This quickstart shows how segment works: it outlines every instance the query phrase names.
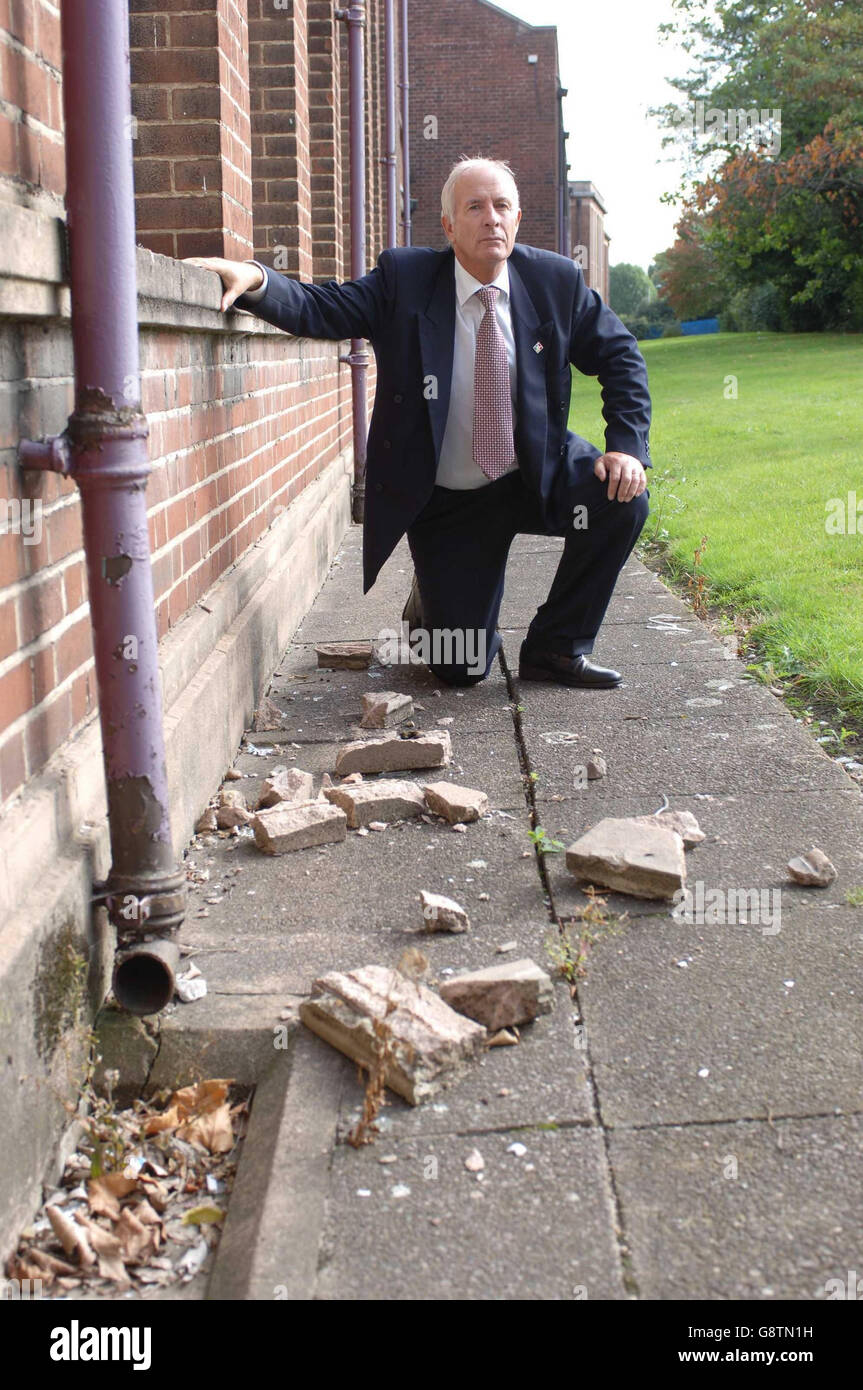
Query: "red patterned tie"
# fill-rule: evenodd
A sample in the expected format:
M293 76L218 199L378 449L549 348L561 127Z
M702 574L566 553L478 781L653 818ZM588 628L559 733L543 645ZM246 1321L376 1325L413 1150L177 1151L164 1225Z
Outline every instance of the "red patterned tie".
M496 479L506 472L514 459L513 431L510 374L506 346L497 318L495 304L499 290L493 286L486 286L475 292L486 309L477 333L475 361L473 445L473 459L490 479Z

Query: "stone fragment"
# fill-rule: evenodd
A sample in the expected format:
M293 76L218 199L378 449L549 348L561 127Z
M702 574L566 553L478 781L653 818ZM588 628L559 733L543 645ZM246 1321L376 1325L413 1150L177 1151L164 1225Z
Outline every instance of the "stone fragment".
M268 777L264 780L257 806L258 811L283 803L292 803L297 804L311 800L314 780L313 775L298 768L279 765L272 769Z
M517 941L513 940L499 944L496 948L496 952L499 954L506 954L516 949L518 945Z
M813 846L806 854L792 858L787 865L791 880L805 886L828 887L837 877L837 870L823 851Z
M216 822L219 829L229 829L247 823L249 819L249 813L243 793L237 789L223 788L219 794L219 804L216 810Z
M479 1054L485 1039L485 1029L453 1010L428 987L384 966L372 965L345 973L332 972L314 981L311 998L300 1005L300 1016L306 1027L368 1070L382 1041L384 1049L386 1086L415 1106L461 1076Z
M455 901L445 896L421 890L419 896L421 904L425 930L431 932L463 933L470 929L470 922L467 912Z
M464 1159L464 1166L469 1172L476 1173L483 1171L485 1167L485 1161L480 1151L476 1148L473 1148Z
M278 854L345 839L347 824L345 813L338 807L315 801L298 804L282 804L255 813L251 820L257 847L267 853Z
M244 774L235 768L232 767L226 770L224 781L235 781L244 779Z
M196 823L195 828L196 833L203 833L209 831L214 831L217 827L217 822L216 811L212 808L207 808Z
M517 1027L509 1029L502 1029L495 1033L489 1038L487 1046L490 1048L504 1046L511 1046L518 1045L520 1038Z
M379 832L385 831L388 827L388 822L374 820L369 822L368 830Z
M686 849L690 848L701 842L706 838L705 833L701 830L697 819L691 812L683 810L678 811L668 810L644 816L633 817L633 820L639 824L673 830L680 835Z
M682 837L674 831L663 827L645 825L631 818L605 818L598 823L566 849L566 866L577 878L635 896L653 899L670 898L685 885L686 871Z
M363 669L369 666L373 657L372 643L368 641L355 641L353 642L339 642L316 645L315 650L319 668L334 669Z
M325 772L322 777L321 786L317 798L318 801L323 801L327 800L326 792L334 786L329 774Z
M597 780L607 776L607 763L600 749L594 749L591 756L587 761L586 770L588 780Z
M360 722L362 727L379 729L388 728L413 715L413 701L409 695L391 691L366 693L362 697L362 716Z
M256 733L266 731L278 730L282 728L284 719L284 714L274 702L265 696L256 708L253 718L252 731Z
M345 744L339 751L335 766L336 773L342 775L357 771L363 773L388 772L442 766L451 760L451 741L447 730L437 730L430 732L418 732L415 738L403 738L396 732L378 739L356 741Z
M441 997L459 1012L483 1024L492 1033L531 1021L540 1015L550 1012L553 1006L553 986L550 977L529 958L496 965L446 980L440 986Z
M358 772L354 772L345 776L341 779L342 785L359 783L363 781L362 773Z
M488 796L481 791L460 786L447 781L441 781L425 785L424 792L425 798L430 810L443 817L451 824L475 821L488 810Z
M325 789L325 796L329 802L342 808L346 815L348 827L354 829L364 825L374 828L375 823L402 820L421 815L425 804L421 788L415 782L394 779L364 782L347 786L343 784Z

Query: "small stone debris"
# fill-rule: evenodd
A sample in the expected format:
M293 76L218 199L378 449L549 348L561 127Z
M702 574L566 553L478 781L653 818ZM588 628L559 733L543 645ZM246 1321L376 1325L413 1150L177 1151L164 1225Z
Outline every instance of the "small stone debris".
M328 773L324 772L322 776L322 780L320 789L316 800L321 801L327 800L326 793L334 785L330 776Z
M601 749L594 749L586 765L586 771L588 780L598 780L607 776L607 763Z
M314 981L311 998L300 1005L300 1018L309 1029L367 1070L376 1063L383 1043L385 1085L415 1106L460 1077L481 1051L486 1038L485 1029L455 1011L425 985L408 979L401 972L377 965L371 965L345 973L332 972Z
M244 779L244 774L236 769L232 767L227 769L224 780L227 781L235 781Z
M478 1173L484 1170L485 1166L485 1161L480 1151L474 1147L464 1159L464 1166L470 1173Z
M632 818L639 824L673 830L681 836L686 850L702 842L707 837L700 827L696 817L687 810L675 811L669 809L657 813Z
M314 781L313 775L298 768L279 765L272 769L268 777L264 780L257 806L258 811L281 804L288 803L298 804L311 800Z
M566 866L577 878L637 897L652 899L670 898L685 885L686 870L682 837L674 831L663 827L645 825L634 819L605 818L598 823L566 849Z
M426 732L418 731L415 738L404 739L396 732L379 739L350 742L341 747L336 759L335 772L340 775L356 772L368 774L443 766L451 761L452 755L450 736L446 730Z
M827 887L837 879L837 869L822 850L814 846L803 855L793 857L787 864L790 880L804 886Z
M459 822L451 826L453 832L460 833L467 833L467 826L463 822Z
M499 1030L490 1037L487 1045L490 1048L494 1047L518 1045L520 1041L520 1035L517 1028Z
M207 985L206 980L200 972L193 973L190 971L175 977L176 994L180 1001L187 1004L197 1001L207 995Z
M265 696L257 707L254 713L252 727L252 732L256 733L279 730L283 727L284 714L274 702Z
M470 922L467 912L457 902L445 896L421 890L419 895L422 911L424 929L429 932L463 933L469 930Z
M219 803L215 813L217 828L226 830L249 822L250 816L246 802L242 792L237 789L223 788L219 794Z
M412 716L414 707L412 698L406 694L391 691L366 693L362 697L362 716L360 722L362 728L382 729L391 727Z
M371 641L358 641L320 644L315 647L318 668L333 669L366 669L373 659L373 650Z
M279 854L344 840L347 832L347 817L340 807L315 801L296 805L280 805L255 813L251 819L256 845L261 851L272 854Z
M478 820L488 809L488 796L481 791L457 785L446 780L425 785L424 793L429 809L444 818L451 824L471 822Z
M505 954L517 949L518 945L517 941L513 940L499 944L496 948L496 953L501 954Z
M358 783L347 786L343 784L326 788L324 792L327 801L340 807L346 814L348 827L354 829L366 825L371 829L379 825L420 816L425 807L422 789L413 781L393 779Z
M520 1158L526 1155L527 1149L523 1143L516 1141L507 1146L506 1152L511 1154L516 1157Z
M388 827L389 823L387 822L374 820L369 822L368 828L372 831L379 832L385 831Z
M341 785L350 785L357 784L363 781L363 775L359 772L353 772L341 778Z
M207 808L196 823L195 828L196 834L205 833L210 831L214 831L218 828L217 823L216 811L212 808Z
M553 986L550 977L530 959L525 958L461 975L445 981L440 986L440 996L456 1010L482 1024L492 1033L534 1020L538 1016L551 1012L553 1005Z

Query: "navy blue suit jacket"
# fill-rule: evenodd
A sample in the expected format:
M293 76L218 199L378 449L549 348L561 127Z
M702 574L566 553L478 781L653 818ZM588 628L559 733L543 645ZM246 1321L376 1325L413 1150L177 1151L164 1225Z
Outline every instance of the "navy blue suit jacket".
M363 337L371 342L377 362L376 396L369 429L363 547L364 593L373 585L382 566L432 493L448 413L454 348L455 308L454 254L452 249L402 248L383 251L374 270L355 281L310 284L270 272L267 294L252 305L239 298L235 304L297 337L340 340ZM550 533L564 534L573 519L568 494L576 466L605 452L568 430L572 363L583 373L600 378L607 449L631 453L649 467L650 401L645 363L634 338L595 292L587 288L581 271L572 260L551 252L516 243L509 258L510 301L517 360L516 456L526 485L537 495Z

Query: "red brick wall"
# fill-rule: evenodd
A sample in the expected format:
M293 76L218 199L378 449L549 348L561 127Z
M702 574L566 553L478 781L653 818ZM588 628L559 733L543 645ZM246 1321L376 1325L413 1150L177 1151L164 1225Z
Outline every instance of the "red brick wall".
M136 221L139 243L153 251L172 256L219 255L242 259L252 254L251 137L249 113L248 31L245 0L130 0L130 40L135 148Z
M60 26L58 4L47 0L0 0L0 181L4 197L31 204L58 202L65 193L62 129Z
M443 246L447 244L440 222L440 190L453 163L463 154L507 159L516 173L523 215L518 235L521 242L558 251L559 85L556 31L553 27L533 27L477 0L427 0L410 5L410 137L412 196L419 201L413 216L413 244ZM428 115L437 120L437 139L425 138L431 128ZM528 64L528 54L537 54L538 63Z
M275 10L272 0L249 0L249 19L253 197L255 255L286 273L305 280L312 279L312 211L307 0L287 0L287 8Z

